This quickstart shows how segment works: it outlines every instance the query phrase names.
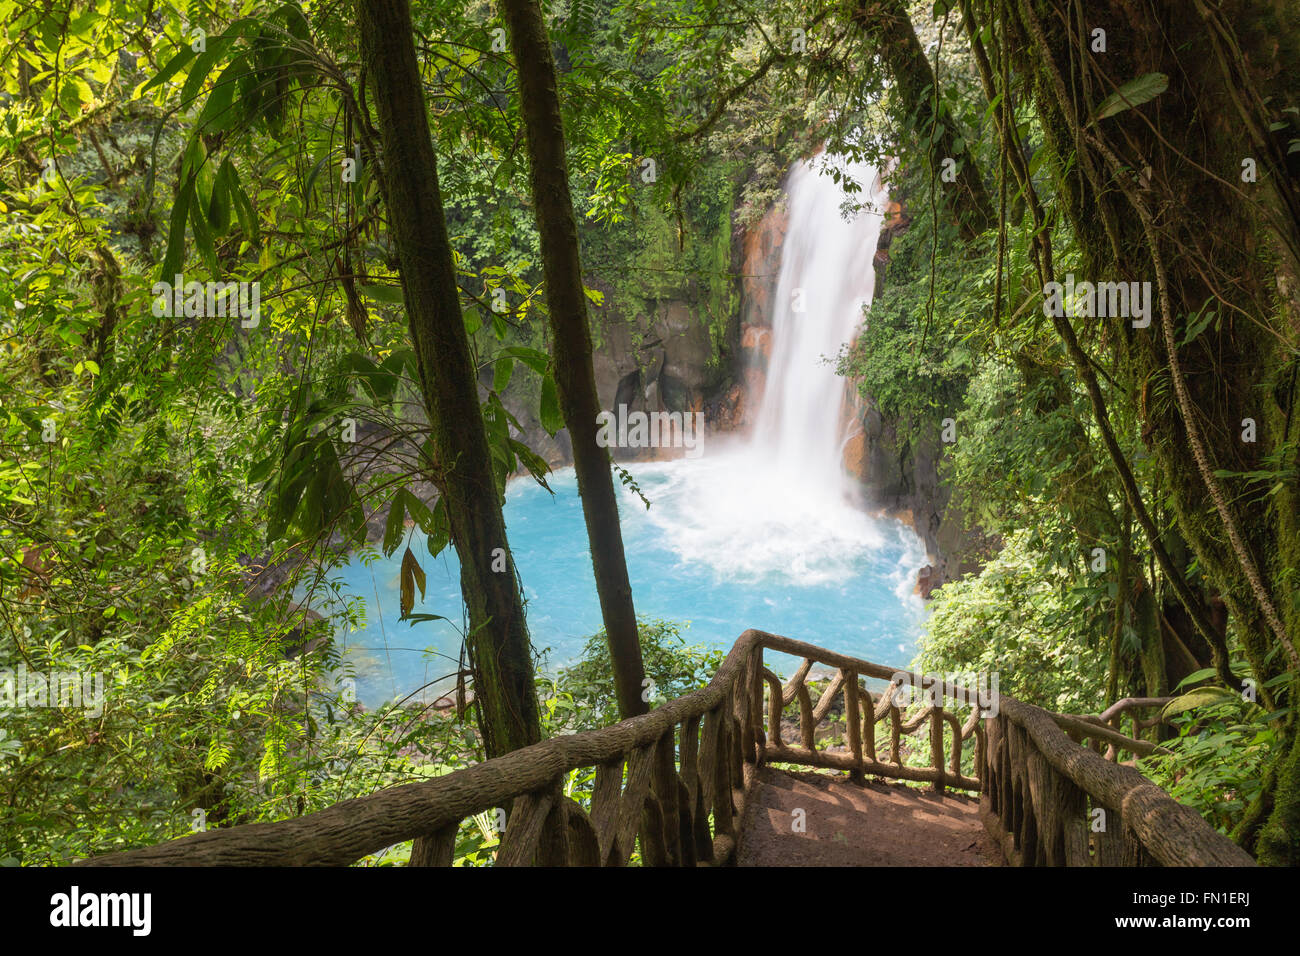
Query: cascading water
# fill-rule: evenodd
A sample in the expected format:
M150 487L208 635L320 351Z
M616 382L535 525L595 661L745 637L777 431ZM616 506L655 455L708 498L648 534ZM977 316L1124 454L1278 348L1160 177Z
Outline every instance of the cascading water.
M761 404L750 437L696 463L696 468L673 470L670 480L674 505L653 516L684 560L697 555L720 576L757 583L774 576L792 577L810 587L846 581L881 548L885 525L861 511L843 467L845 379L836 373L833 360L857 332L874 287L873 259L882 218L867 205L846 217L841 211L847 195L834 178L816 167L831 162L871 198L877 180L873 167L823 157L797 163L786 180L787 223L774 295L771 355Z
M621 502L621 521L636 609L644 617L691 623L687 639L726 649L744 629L753 626L880 662L908 662L922 608L911 589L925 552L916 536L899 522L874 519L856 506L841 461L846 384L829 363L855 335L873 288L872 261L881 218L867 210L845 219L840 210L846 196L835 180L813 167L823 159L797 164L787 179L788 222L775 290L771 356L764 392L751 435L726 437L706 430L702 458L629 464L651 507L628 491ZM528 603L528 624L535 648L548 648L552 668L578 656L586 638L601 627L581 507L571 469L561 469L549 479L554 497L526 478L509 483L505 513L509 538ZM365 598L368 624L342 637L357 669L359 698L368 705L403 695L455 669L462 637L450 622L421 623L414 635L398 622L398 560L353 561L341 571L345 591ZM451 549L432 560L415 534L410 544L428 572L426 596L416 611L460 618L459 569ZM876 181L872 168L840 164L865 190ZM451 688L445 680L424 696L435 697Z
M753 447L776 468L813 479L832 494L843 490L841 406L845 396L845 382L829 363L855 335L874 290L873 258L881 223L880 214L864 209L847 218L840 211L846 195L831 177L819 172L810 161L800 161L789 174L786 187L788 223L782 246L781 266L774 296L773 343L766 385L752 440ZM839 168L865 189L874 192L875 169L864 165L843 165Z

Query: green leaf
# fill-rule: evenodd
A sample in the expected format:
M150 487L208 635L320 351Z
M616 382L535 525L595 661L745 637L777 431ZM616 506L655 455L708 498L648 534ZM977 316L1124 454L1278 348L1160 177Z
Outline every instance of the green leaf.
M88 84L79 76L75 74L68 74L64 79L60 90L59 101L65 112L72 116L78 114L83 103L88 103L93 100L93 94Z
M248 480L250 484L256 484L264 481L269 477L277 462L277 456L271 455L254 463L250 468L248 475Z
M426 534L432 533L436 524L435 516L428 506L409 490L404 490L407 513Z
M217 275L220 271L217 259L212 229L205 216L202 202L197 201L190 204L190 225L196 245L211 275Z
M367 296L380 302L399 306L404 305L403 291L400 285L376 284L358 285L358 291Z
M240 182L237 169L231 163L227 175L227 188L230 195L241 230L249 241L254 243L258 242L259 230L258 217L246 192Z
M499 394L503 393L508 385L511 378L514 366L514 361L509 358L500 358L495 363L493 383L493 390Z
M450 620L442 615L423 613L409 615L404 619L413 625L417 623L442 620Z
M412 378L417 378L419 374L418 363L414 350L409 348L396 349L381 363L381 367L395 376L399 376L404 368Z
M439 497L432 508L433 520L433 528L428 535L427 547L431 556L436 557L447 547L450 538L444 498Z
M182 176L194 179L195 195L200 199L200 207L210 200L211 192L215 179L215 170L201 136L196 135L191 137L184 152L181 170Z
M140 88L141 93L147 92L151 89L165 82L175 75L195 58L196 54L191 47L186 46L165 64L157 74Z
M407 492L403 489L399 489L393 497L386 522L382 545L382 549L386 555L391 555L402 541L404 529L405 509Z
M331 157L330 151L326 150L320 156L309 173L303 188L303 193L304 201L310 208L315 183L321 172L329 161Z
M508 357L517 359L539 374L545 374L550 363L550 359L546 352L531 348L518 346L511 346L503 349L498 353L499 357Z
M242 110L236 107L235 93L239 79L248 69L248 65L244 57L236 57L219 75L196 121L196 125L203 133L208 134L227 129L236 125L242 117Z
M211 199L208 205L207 218L216 236L225 236L229 231L232 220L232 196L231 173L233 167L228 156L222 161L214 180Z
M422 600L425 594L425 574L408 546L405 551L402 559L400 573L400 601L401 619L405 620L414 608L414 593L417 586Z
M276 10L274 16L283 20L290 34L295 38L304 42L310 42L310 32L308 23L300 7L294 3L286 3Z
M1177 714L1197 708L1238 698L1237 694L1232 691L1219 687L1201 687L1193 690L1176 698L1168 703L1162 708L1160 716L1162 721L1166 721Z
M525 444L513 438L509 438L509 447L528 470L533 478L543 487L554 494L546 480L546 475L550 473L550 468L545 460L534 452Z
M230 41L230 37L214 36L207 38L207 49L202 53L198 54L182 88L180 99L181 107L187 109L197 95L203 82L216 64Z
M1146 74L1124 84L1102 101L1096 109L1092 123L1145 103L1166 91L1168 87L1168 75L1156 72Z
M539 409L539 419L543 427L549 435L554 436L557 431L564 426L564 421L560 411L556 383L552 375L548 374L543 377Z
M1179 683L1178 688L1180 689L1185 686L1198 683L1214 676L1218 672L1212 667L1208 667L1196 671L1188 675Z
M1036 175L1048 151L1040 148L1034 151L1029 160L1028 167L1029 175L1032 177Z
M180 272L183 264L185 251L185 224L188 218L188 211L193 195L193 179L186 178L178 191L171 210L168 238L161 273L165 277L170 277Z
M343 366L355 374L363 387L374 401L386 404L391 401L398 381L397 373L385 367L382 368L365 355L360 353L348 353L342 360Z
M1188 344L1203 332L1210 322L1217 317L1217 311L1206 308L1189 322L1186 334L1180 345L1184 346Z

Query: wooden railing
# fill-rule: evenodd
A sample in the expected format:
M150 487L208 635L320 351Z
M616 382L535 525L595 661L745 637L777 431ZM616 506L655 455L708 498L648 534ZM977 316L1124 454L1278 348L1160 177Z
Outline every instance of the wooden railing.
M643 864L655 866L721 865L735 859L741 820L759 765L772 761L847 770L859 780L866 774L982 792L988 821L1013 863L1201 862L1250 864L1250 857L1129 767L1118 766L1068 738L1054 721L1082 721L1036 709L1001 695L998 716L982 719L975 707L963 722L944 699L974 700L964 688L939 688L908 715L898 701L899 671L752 629L739 638L708 685L645 714L599 730L557 737L433 780L396 787L295 819L217 829L155 846L88 859L85 865L343 865L412 839L411 866L450 865L459 827L470 816L500 807L510 808L495 865L625 865L638 847ZM1098 856L1082 856L1077 825L1090 800L1114 808L1123 836ZM763 663L764 649L795 655L804 662L785 686ZM905 764L901 738L923 730L929 735L927 766ZM593 788L578 801L563 793L566 774L595 767ZM1145 744L1087 720L1083 731L1136 753ZM835 672L814 706L808 682L815 666ZM784 741L783 711L798 702L798 745ZM842 725L843 746L819 748L818 727ZM973 740L975 778L961 773L964 747ZM875 729L888 718L887 758L879 754ZM863 677L894 682L878 694L866 689ZM842 719L830 720L836 697L843 697ZM908 674L902 679L920 686L922 677Z
M929 682L922 676L852 658L784 637L762 634L756 651L760 660L764 648L804 658L801 665L785 686L769 669L762 670L767 689L767 739L764 751L766 760L847 771L859 782L866 774L901 780L928 782L940 791L948 787L979 791L979 780L961 773L963 745L974 737L976 767L985 741L979 706L970 706L969 714L961 720L955 707L945 705L949 698L957 706L977 701L979 691L935 682L931 693L920 692ZM847 751L817 749L817 732L839 696L843 696L844 736ZM917 767L903 762L902 738L908 734L928 734L928 765ZM806 681L817 665L836 671L814 706ZM782 736L782 711L797 700L799 744L788 744ZM905 713L902 687L912 687L914 696L922 697L913 713ZM877 740L877 726L888 718L887 755L882 758ZM889 681L889 685L879 693L868 691L862 677ZM945 745L945 727L950 731Z
M1118 764L1071 739L1058 725L1061 717L1003 695L997 717L987 720L987 741L981 771L981 803L986 826L1013 866L1253 866L1253 859L1229 839L1218 833L1195 811L1179 803L1132 767ZM1075 731L1138 754L1156 745L1123 737L1110 728L1096 727L1082 718L1066 718Z
M151 847L85 860L96 865L345 865L390 846L413 839L411 865L450 865L460 823L475 814L508 807L507 821L495 865L624 865L637 845L646 865L722 864L734 856L744 796L762 756L762 718L750 689L761 688L761 633L749 630L738 640L706 687L666 703L647 714L593 731L553 738L445 776L386 790L295 819L214 830ZM561 782L572 770L595 767L595 781L586 807L563 794Z
M1122 717L1127 715L1131 718L1132 731L1128 736L1130 740L1136 738L1140 740L1142 732L1163 722L1160 711L1144 719L1138 712L1155 708L1161 708L1175 698L1166 696L1153 698L1124 698L1113 704L1100 715L1084 715L1078 719L1121 732ZM1103 745L1106 745L1105 758L1117 763L1121 760L1121 751L1132 748L1123 747L1116 741L1093 735L1087 729L1073 730L1062 725L1069 737L1077 742L1092 735L1092 749L1101 754ZM1143 756L1158 749L1155 745L1149 745L1151 750L1139 749L1134 755Z

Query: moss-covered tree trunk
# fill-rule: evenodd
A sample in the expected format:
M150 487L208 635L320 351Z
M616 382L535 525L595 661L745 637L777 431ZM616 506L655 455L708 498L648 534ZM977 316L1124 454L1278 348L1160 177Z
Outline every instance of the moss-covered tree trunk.
M855 0L851 14L852 23L866 36L868 53L880 57L894 82L894 87L914 121L915 136L929 137L932 175L963 237L970 240L994 224L996 218L978 168L965 144L968 140L962 136L942 99L936 112L934 70L916 35L905 4L900 0ZM943 177L946 160L952 160L955 182L948 183Z
M552 54L540 6L535 0L503 0L502 9L509 31L516 67L529 156L535 216L538 226L560 407L570 437L599 599L611 657L620 715L625 718L646 712L648 706L642 698L644 670L608 451L597 444L597 418L600 408L592 362L592 348L576 223L569 186L564 134Z
M1094 318L1084 333L1092 350L1118 349L1123 378L1140 406L1142 434L1161 471L1181 533L1229 608L1265 703L1272 703L1262 684L1293 667L1300 612L1294 575L1300 565L1295 470L1296 262L1300 192L1285 160L1285 138L1297 133L1268 130L1296 100L1288 79L1300 66L1300 11L1263 0L1141 4L1112 0L1081 5L1015 0L1004 24L989 3L976 6L987 22L998 23L1019 75L1028 79L1063 185L1063 205L1085 253L1078 280L1150 282L1150 326L1135 328L1129 317ZM1263 803L1239 838L1268 863L1300 863L1300 763L1293 716ZM1153 73L1168 76L1168 88L1148 102L1096 120L1098 104L1125 84ZM1215 318L1192 337L1193 320L1209 307ZM1097 43L1097 29L1105 30L1105 51Z
M423 400L432 431L436 460L432 467L450 519L450 537L461 563L461 586L469 617L468 643L480 727L488 756L496 756L540 740L540 726L529 640L517 577L508 543L480 405L438 181L437 162L423 98L408 0L358 0L357 13L364 64L377 111L382 150L382 177L390 236L397 253L411 338L418 362Z

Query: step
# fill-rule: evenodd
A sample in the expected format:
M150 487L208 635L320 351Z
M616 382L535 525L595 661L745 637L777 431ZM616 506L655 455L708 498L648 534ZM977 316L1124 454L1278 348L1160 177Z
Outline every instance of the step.
M737 866L999 866L1002 858L982 827L977 797L949 792L941 795L932 791L874 781L859 786L842 775L792 772L761 767L742 822Z

